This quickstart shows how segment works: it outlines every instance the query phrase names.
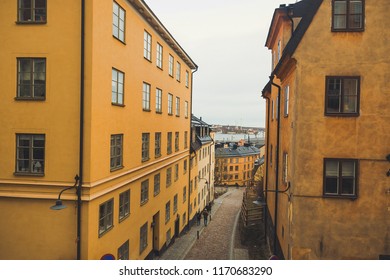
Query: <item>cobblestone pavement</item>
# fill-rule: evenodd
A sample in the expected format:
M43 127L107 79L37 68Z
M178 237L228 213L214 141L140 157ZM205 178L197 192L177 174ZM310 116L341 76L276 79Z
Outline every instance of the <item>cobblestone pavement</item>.
M195 242L184 258L186 260L218 260L241 259L248 259L248 252L244 249L238 248L235 250L234 245L236 229L238 222L239 215L242 203L243 193L243 189L231 189L219 200L217 199L214 204L213 208L215 208L216 204L220 204L217 210L211 216L212 219L206 228L205 226L199 238Z

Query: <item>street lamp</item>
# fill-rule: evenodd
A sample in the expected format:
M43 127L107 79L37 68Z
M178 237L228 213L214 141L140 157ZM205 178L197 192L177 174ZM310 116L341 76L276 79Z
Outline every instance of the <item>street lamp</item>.
M53 210L61 210L67 208L67 206L62 203L61 196L63 192L70 189L77 188L77 185L79 180L79 176L77 174L74 179L75 179L75 184L72 186L64 189L59 193L58 198L56 201L55 205L51 206L50 209Z

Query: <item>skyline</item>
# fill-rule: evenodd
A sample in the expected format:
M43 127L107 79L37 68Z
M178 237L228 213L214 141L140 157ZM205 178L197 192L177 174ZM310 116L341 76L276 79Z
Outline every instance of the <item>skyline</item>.
M294 1L267 0L269 1L247 0L243 4L233 0L215 0L211 2L204 0L193 1L183 0L144 0L147 4L173 36L199 67L198 71L194 73L193 96L193 114L198 117L202 117L205 122L212 124L265 127L265 101L261 96L261 91L268 81L271 70L271 52L264 46L274 11L281 4L288 4Z

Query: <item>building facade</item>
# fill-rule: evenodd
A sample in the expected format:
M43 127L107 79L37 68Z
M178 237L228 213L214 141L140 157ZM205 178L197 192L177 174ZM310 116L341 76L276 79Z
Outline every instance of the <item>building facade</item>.
M210 203L212 203L214 199L214 178L215 156L214 133L211 129L211 126L202 120L202 118L198 118L192 115L191 124L191 139L190 180L189 187L190 196L189 207L190 219L192 222L197 211L201 211Z
M0 259L145 259L165 249L173 238L181 233L187 223L188 212L184 190L188 185L191 112L192 78L197 66L150 9L143 0L127 0L105 1L89 0L55 1L7 0L2 2L0 35L5 39L0 52L3 65L0 70L3 89L0 98L0 153L0 218L3 229L0 234ZM61 193L61 202L68 207L60 211L49 210Z
M267 232L272 250L278 257L288 259L372 259L385 258L390 255L390 190L389 186L390 148L390 111L388 79L390 62L387 55L390 49L387 39L390 34L387 27L390 22L385 10L390 7L390 1L340 0L303 0L291 5L282 5L275 10L266 41L266 47L272 51L272 70L269 82L262 91L267 103L266 167L264 186L268 209Z
M247 144L241 146L232 143L226 144L226 143L221 146L216 146L215 153L216 162L215 169L215 184L222 186L253 186L254 170L256 164L260 157L260 151L257 147Z

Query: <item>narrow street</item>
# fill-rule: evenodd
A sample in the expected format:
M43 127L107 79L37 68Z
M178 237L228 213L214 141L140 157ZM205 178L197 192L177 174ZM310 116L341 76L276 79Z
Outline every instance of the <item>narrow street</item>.
M241 259L248 259L248 255L246 249L239 249L235 250L235 234L237 230L239 214L242 202L243 194L243 189L230 189L221 200L217 199L213 207L211 220L206 228L205 226L199 239L194 244L185 257L184 260L218 260Z

